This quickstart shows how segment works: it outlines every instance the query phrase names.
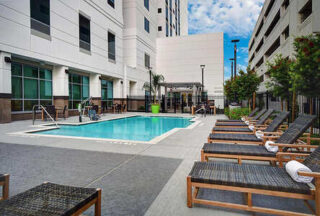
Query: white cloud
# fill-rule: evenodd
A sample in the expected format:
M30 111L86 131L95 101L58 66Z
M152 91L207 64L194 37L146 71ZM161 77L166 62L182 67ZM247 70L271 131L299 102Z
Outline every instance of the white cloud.
M192 33L222 32L224 32L231 36L239 36L246 37L250 35L258 17L264 2L264 0L189 0L189 31Z

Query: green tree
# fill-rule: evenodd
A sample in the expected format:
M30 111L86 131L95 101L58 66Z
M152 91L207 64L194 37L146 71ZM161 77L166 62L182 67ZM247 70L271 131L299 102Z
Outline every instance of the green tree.
M161 84L164 80L164 76L160 74L156 74L152 72L151 75L151 91L153 94L153 101L156 102L157 102L156 100L157 96L156 98L158 91L159 93L160 86L160 82ZM143 87L145 90L150 92L150 82L145 82L143 86Z
M272 92L273 96L282 98L281 99L281 101L285 101L286 103L287 110L288 110L290 97L292 92L292 83L293 85L291 74L293 63L290 59L286 58L283 58L281 54L277 56L276 57L272 63L271 62L267 62L267 72L270 76L270 80L266 84L267 89Z
M226 80L224 86L224 93L228 100L230 101L234 101L236 100L235 95L236 97L236 88L237 90L236 84L233 79L232 81L230 78L230 80Z

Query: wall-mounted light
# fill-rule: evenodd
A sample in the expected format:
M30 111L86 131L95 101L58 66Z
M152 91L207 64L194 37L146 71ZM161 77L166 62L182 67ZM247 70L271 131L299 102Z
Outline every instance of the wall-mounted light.
M123 84L123 80L122 79L120 83Z
M69 70L67 69L65 69L65 73L68 74L69 74Z
M102 76L99 76L99 80L102 80Z
M12 61L10 57L6 56L5 55L4 60L6 63L11 63Z

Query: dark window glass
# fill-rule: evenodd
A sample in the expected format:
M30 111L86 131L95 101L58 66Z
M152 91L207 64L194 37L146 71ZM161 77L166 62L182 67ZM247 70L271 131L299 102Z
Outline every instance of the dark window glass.
M162 13L162 8L158 8L158 13Z
M102 106L105 107L111 107L113 103L113 82L111 81L105 80L101 80L101 94Z
M166 20L168 20L168 13L169 15L168 10L168 6L166 6Z
M30 0L30 7L31 25L31 29L33 29L48 35L50 35L50 1L48 0Z
M24 100L24 111L31 111L34 105L38 105L38 100Z
M146 32L147 30L148 34L150 32L149 27L149 20L144 17L144 28Z
M162 26L158 26L158 31L162 31Z
M38 68L26 65L24 65L24 75L25 77L38 78Z
M112 7L114 8L115 5L114 0L108 0L108 4Z
M52 80L52 72L50 70L46 69L41 69L39 70L40 74L40 77L41 79Z
M40 99L52 99L52 83L51 81L47 81L41 80L40 83Z
M22 100L11 100L11 110L14 111L22 111L23 110L22 107Z
M149 0L144 0L144 5L147 10L149 10Z
M169 27L167 22L166 24L166 35L168 38L169 34Z
M79 46L82 48L87 50L90 51L90 20L82 15L80 13L79 15L79 34L80 42Z
M145 53L145 67L148 68L150 67L150 56L149 55Z
M12 98L19 99L23 98L22 95L22 78L20 77L12 77Z
M77 109L77 105L89 97L89 77L76 74L69 74L69 109Z
M116 60L116 55L115 51L116 53L115 46L115 35L109 32L108 33L108 58L112 60Z
M32 79L24 78L24 98L27 99L38 99L38 80L36 79Z
M12 63L11 66L12 75L21 76L22 76L22 67L21 65L16 63Z
M312 13L312 0L309 0L303 7L299 12L300 17L301 21L302 24Z

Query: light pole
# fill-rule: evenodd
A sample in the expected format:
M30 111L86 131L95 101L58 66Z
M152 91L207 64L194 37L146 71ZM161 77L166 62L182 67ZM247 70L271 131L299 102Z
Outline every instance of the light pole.
M201 95L202 101L203 99L204 85L204 71L205 65L200 65L200 66L202 70L202 82Z
M147 68L149 69L149 73L150 83L149 82L150 86L149 85L150 90L149 88L150 101L151 103L152 97L152 67Z
M239 39L235 39L235 40L230 41L233 43L234 43L234 79L237 75L237 62L236 64L237 58L237 47L236 43L240 41Z
M228 59L231 61L231 82L233 79L233 63L234 59L232 58Z

